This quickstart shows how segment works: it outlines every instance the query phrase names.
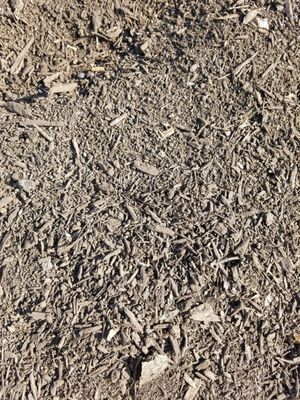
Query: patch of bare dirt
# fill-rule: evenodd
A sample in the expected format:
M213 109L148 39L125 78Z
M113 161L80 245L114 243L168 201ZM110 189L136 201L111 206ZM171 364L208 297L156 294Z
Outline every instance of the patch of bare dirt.
M291 0L263 1L100 1L53 2L49 1L0 0L0 307L1 329L0 399L102 399L277 399L299 399L300 329L299 236L300 228L299 180L300 128L299 97L300 39L299 5Z

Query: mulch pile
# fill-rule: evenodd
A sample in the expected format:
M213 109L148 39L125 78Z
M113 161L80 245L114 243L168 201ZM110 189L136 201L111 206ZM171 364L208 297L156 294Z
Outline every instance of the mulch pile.
M1 328L0 398L17 400L192 399L266 399L271 400L300 399L300 285L299 278L300 256L300 5L292 0L222 1L213 0L143 1L59 1L1 0L0 5L0 307Z

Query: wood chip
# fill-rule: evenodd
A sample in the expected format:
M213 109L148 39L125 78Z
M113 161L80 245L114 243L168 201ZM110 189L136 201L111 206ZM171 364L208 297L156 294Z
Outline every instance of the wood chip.
M10 72L13 74L17 73L22 62L24 58L28 52L34 41L34 38L31 38L20 53L16 58L11 68Z
M10 0L10 6L15 14L16 14L20 13L23 9L24 8L24 4L23 0Z
M43 138L44 137L47 141L51 142L55 139L53 137L43 130L41 129L42 128L36 125L34 125L35 129L37 129L37 130Z
M80 333L81 335L85 334L89 334L98 332L102 330L103 326L100 324L101 325L97 325L93 326L80 329Z
M74 149L76 156L77 160L80 161L80 155L79 148L76 138L73 138L72 141L72 145Z
M152 176L156 176L159 174L159 170L155 167L151 165L140 160L136 160L134 163L134 167L140 171L144 173Z
M204 303L190 310L190 318L195 321L200 322L208 323L211 322L218 322L221 320L220 319L215 313L212 306L208 303Z
M292 0L285 0L285 7L288 18L290 19L293 24L294 22L294 18L293 5Z
M140 324L135 316L132 311L131 311L123 305L120 306L123 311L128 318L130 322L135 330L141 333L143 332L143 328Z
M264 18L261 18L257 17L256 19L257 25L259 29L267 30L268 32L269 28L269 24L268 19Z
M246 66L256 57L257 53L258 52L256 52L243 62L236 67L234 68L233 73L235 75L239 75Z
M109 126L112 127L119 124L127 118L128 115L129 114L125 113L123 114L118 117L117 117L110 121Z
M161 133L162 138L165 139L169 138L171 136L175 133L175 129L172 127L171 127L166 130L162 132Z
M39 312L35 311L30 314L30 315L33 319L38 320L45 320L47 315L45 312Z
M185 394L183 399L186 400L194 400L196 397L200 389L203 384L203 383L201 380L201 379L196 378L192 381L194 382L194 386L190 385L190 386Z
M65 122L61 121L49 121L41 119L16 119L8 121L8 123L18 123L22 126L35 126L52 127L50 126L59 127L63 127L65 126Z
M57 79L58 79L61 73L59 72L52 74L43 79L43 82L45 86L49 87L52 82Z
M21 103L13 102L14 101L10 101L5 103L5 107L8 111L19 115L25 117L31 117L32 113L31 109L25 104Z
M11 196L7 196L0 199L0 210L8 205L13 199Z
M141 370L140 385L142 386L160 377L163 372L168 368L170 362L167 356L160 354L155 356L154 360L142 362Z
M171 229L161 224L155 224L157 225L150 226L152 230L158 233L161 233L168 236L174 236L175 234L175 232Z
M190 376L186 373L185 373L183 377L184 379L192 388L197 389L197 385L196 384Z
M35 189L36 185L37 184L33 181L28 179L21 179L16 181L16 185L18 188L27 192L29 192Z
M68 84L57 84L51 87L49 91L49 96L60 93L65 93L73 91L77 88L78 84L76 83L70 83Z
M250 10L245 16L243 20L243 24L245 25L250 23L257 15L258 14L258 10Z

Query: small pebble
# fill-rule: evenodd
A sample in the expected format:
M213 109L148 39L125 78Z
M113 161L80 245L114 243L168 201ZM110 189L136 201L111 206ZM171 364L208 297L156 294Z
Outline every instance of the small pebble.
M80 72L77 76L78 79L85 79L86 75L84 72Z

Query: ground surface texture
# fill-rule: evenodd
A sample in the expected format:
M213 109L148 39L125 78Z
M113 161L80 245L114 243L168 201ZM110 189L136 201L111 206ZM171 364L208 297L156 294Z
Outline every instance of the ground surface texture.
M0 399L31 400L204 399L283 400L300 398L300 297L299 293L300 241L300 39L299 6L291 1L176 0L94 1L0 0L0 235Z

